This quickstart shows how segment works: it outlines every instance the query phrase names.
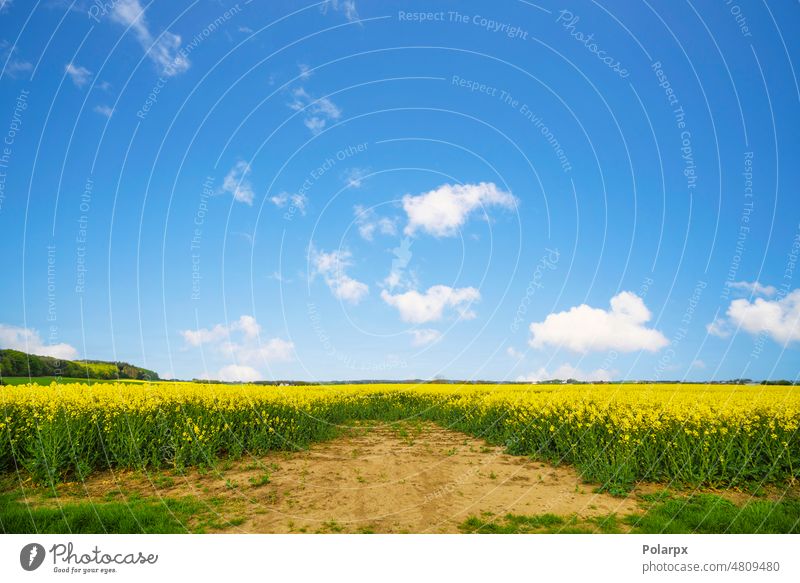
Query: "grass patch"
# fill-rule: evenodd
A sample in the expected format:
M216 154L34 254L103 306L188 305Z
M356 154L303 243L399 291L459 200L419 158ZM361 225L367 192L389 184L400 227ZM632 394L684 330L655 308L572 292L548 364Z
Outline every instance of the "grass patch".
M627 517L626 522L632 526L634 532L645 533L716 533L749 534L800 533L800 499L790 498L774 501L764 499L752 500L739 506L719 496L710 494L698 494L685 497L675 497L660 501L651 506L644 515Z
M595 517L580 521L575 517L562 517L550 514L528 516L508 514L501 518L492 520L490 516L470 517L459 526L462 532L484 534L583 533L612 533L629 532L647 534L663 533L676 534L800 534L800 498L790 498L774 501L763 499L753 500L741 505L737 505L719 496L710 494L699 494L687 496L672 496L667 491L655 494L644 495L640 498L647 504L644 514L626 516L621 519L614 514Z
M40 534L92 534L103 533L126 534L160 534L183 533L194 531L189 524L191 518L204 511L203 504L190 497L180 498L150 499L133 497L124 502L115 501L97 502L71 502L56 506L40 506L20 502L14 494L0 494L0 532L7 534L35 533Z
M250 477L249 481L252 487L260 487L270 483L270 473L265 472L258 476Z
M536 533L558 531L561 526L567 525L567 519L553 514L545 514L529 516L507 514L502 519L491 521L485 518L471 517L460 525L460 529L464 532L474 534L519 534Z

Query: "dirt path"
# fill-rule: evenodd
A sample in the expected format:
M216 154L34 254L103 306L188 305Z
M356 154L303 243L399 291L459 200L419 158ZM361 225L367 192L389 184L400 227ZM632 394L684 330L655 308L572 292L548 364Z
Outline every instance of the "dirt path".
M276 452L267 456L234 462L219 471L202 474L194 470L182 475L107 474L93 477L80 486L84 496L104 496L111 486L148 496L177 497L191 495L208 502L216 517L214 526L222 531L260 533L315 532L435 533L459 532L458 525L470 516L502 516L508 513L531 515L549 513L582 519L611 514L625 515L638 511L635 499L593 493L594 486L583 484L574 468L558 467L503 453L502 448L488 446L485 442L430 424L387 425L353 429L346 437L315 445L303 452Z

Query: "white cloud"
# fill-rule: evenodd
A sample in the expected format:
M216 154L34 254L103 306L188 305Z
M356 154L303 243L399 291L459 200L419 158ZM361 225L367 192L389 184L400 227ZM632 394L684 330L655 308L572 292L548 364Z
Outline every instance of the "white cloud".
M741 291L749 295L758 296L765 296L772 297L777 291L775 287L767 285L763 285L756 281L754 282L741 281L737 282L728 282L727 286L732 289Z
M335 297L353 304L357 304L370 292L367 284L354 279L345 273L346 269L352 265L352 254L348 251L336 250L329 253L318 251L312 247L311 251L312 275L321 275L323 279Z
M13 0L0 0L0 14L9 11L13 3Z
M55 358L68 360L77 358L78 352L74 347L66 343L50 344L45 344L35 329L0 324L0 348L12 349L42 356L50 356Z
M409 273L407 269L409 263L413 255L411 249L413 242L411 238L407 236L403 238L398 246L392 249L393 258L389 275L383 280L382 284L392 290L398 287L412 288L417 287L416 279L413 273Z
M366 208L361 205L354 205L355 220L360 236L366 240L372 241L376 231L385 235L397 235L397 227L394 221L386 217L378 217L373 209Z
M113 115L114 110L112 107L105 105L97 105L92 109L97 113L109 118Z
M408 216L408 222L404 234L413 235L419 228L436 237L455 236L473 211L491 206L514 208L516 201L513 195L497 188L495 184L482 182L477 184L454 185L446 184L435 189L417 196L405 195L402 199L403 208Z
M187 57L180 51L181 37L173 33L165 31L156 38L149 29L142 6L138 0L116 0L113 4L111 19L120 24L132 28L139 43L148 56L158 67L161 75L173 76L186 71L191 66Z
M506 350L507 355L513 358L518 360L523 358L524 354L513 347L509 346Z
M369 170L365 168L354 167L347 169L344 173L344 180L346 185L351 188L359 188L362 186L365 176L369 174Z
M323 131L329 121L341 118L341 110L327 97L316 99L306 92L305 88L299 87L292 91L293 100L288 106L295 111L303 111L305 116L304 123L309 130L316 135Z
M381 298L388 304L398 309L402 320L413 323L423 323L440 320L443 316L444 309L449 307L455 309L463 319L470 319L475 317L475 313L469 310L471 304L481 298L478 290L472 287L462 288L454 288L444 285L436 285L431 287L423 294L415 290L411 290L401 294L393 295L386 290L381 291Z
M299 77L304 80L306 80L312 76L312 72L310 71L310 67L306 64L298 64L299 73Z
M68 63L65 68L66 73L69 75L73 82L77 87L81 87L87 83L92 74L87 68L70 63Z
M703 369L708 368L706 364L703 360L697 359L691 363L690 367L696 369Z
M229 382L251 382L256 381L262 378L259 372L255 369L251 367L242 365L231 364L220 369L217 374L218 380Z
M252 205L255 194L252 186L248 178L250 171L250 167L247 162L240 160L235 164L224 178L222 186L220 190L233 195L234 200L250 205Z
M656 351L668 345L668 341L661 332L646 327L645 323L650 320L651 314L640 297L631 292L623 291L610 299L611 310L605 310L582 304L567 311L549 314L543 322L530 324L532 336L529 342L532 347L537 348L547 345L559 346L581 353L600 350L615 350L626 352L639 350Z
M727 321L723 318L716 318L714 321L706 325L706 329L708 334L722 338L726 338L730 336L731 332L728 325Z
M409 332L412 336L412 346L424 346L438 341L442 335L440 331L433 329L416 329Z
M777 342L784 343L800 340L800 289L795 289L784 297L773 300L758 298L751 302L746 299L737 299L732 301L727 311L727 322L714 321L709 327L720 328L724 323L728 327L739 327L749 333L755 335L763 333L771 337Z
M5 74L16 79L17 73L30 71L34 68L32 63L15 57L18 53L17 47L6 40L0 40L0 60L5 61Z
M270 197L270 201L276 206L280 208L284 208L288 205L299 210L302 215L306 214L308 199L305 195L297 193L291 194L286 192L282 192L274 196Z
M359 18L356 5L355 0L328 0L322 5L321 9L324 15L330 9L336 12L341 12L349 22L353 22L358 20Z
M545 367L541 367L537 370L526 375L521 375L516 380L520 382L539 382L547 380L554 380L558 379L563 380L572 379L584 382L598 381L607 382L611 381L616 371L612 371L598 368L590 372L586 372L565 362L551 373Z
M229 324L218 324L211 328L202 328L195 330L184 330L181 333L187 343L193 346L199 346L203 344L210 344L219 342L236 332L241 332L245 338L249 340L256 339L262 329L254 317L247 315L242 315L239 319Z
M266 362L285 362L293 359L294 351L294 343L278 338L274 338L258 342L251 341L241 342L223 342L219 346L220 351L231 359L247 363L256 364Z
M264 376L255 368L266 363L291 361L294 356L294 343L278 338L261 339L261 326L253 316L243 315L229 324L218 324L210 328L201 328L194 330L184 330L180 332L187 345L194 347L207 346L219 357L232 362L219 371L219 380L242 381L253 381Z

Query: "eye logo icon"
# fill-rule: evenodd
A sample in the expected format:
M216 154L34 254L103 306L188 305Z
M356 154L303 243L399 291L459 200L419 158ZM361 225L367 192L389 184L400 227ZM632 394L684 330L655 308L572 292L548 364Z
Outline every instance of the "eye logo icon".
M40 567L45 558L45 550L43 546L37 543L30 543L23 547L20 553L20 563L23 569L27 571L33 571Z

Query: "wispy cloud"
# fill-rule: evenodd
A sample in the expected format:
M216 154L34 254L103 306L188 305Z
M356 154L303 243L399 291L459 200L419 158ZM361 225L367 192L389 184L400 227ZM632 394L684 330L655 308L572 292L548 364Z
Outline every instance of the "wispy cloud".
M0 58L5 64L5 74L15 79L19 74L33 70L33 64L17 57L18 51L16 47L11 45L8 41L4 40L0 42Z
M328 0L322 5L321 9L324 15L330 11L337 12L343 14L346 19L351 22L359 20L359 15L357 11L355 0Z
M352 256L349 251L337 250L329 252L319 251L312 247L311 256L312 276L320 275L335 297L353 304L358 304L369 292L368 285L349 276L346 271L352 264Z
M386 235L396 235L397 231L396 222L386 217L378 217L373 209L363 207L362 205L354 205L355 221L360 235L364 240L372 241L376 232Z
M147 55L158 67L160 74L168 76L173 76L189 70L190 64L188 58L180 51L182 37L166 30L156 37L151 33L143 8L138 0L116 0L111 15L112 20L118 23L131 28L134 32L138 42Z
M728 288L748 295L759 296L765 296L769 297L775 295L777 290L774 286L764 285L756 281L752 282L742 281L736 282L727 282L726 284Z
M308 199L304 194L282 192L269 198L271 203L280 208L290 206L298 210L302 215L306 214Z
M220 191L233 195L234 200L244 203L248 205L252 205L255 194L252 186L248 178L250 171L250 167L247 162L240 160L234 164L224 179Z
M92 109L97 113L102 115L108 118L112 117L114 110L113 108L107 105L97 105Z
M524 354L518 350L511 346L509 346L506 350L507 355L517 360L524 358Z
M302 111L304 114L304 124L312 133L316 135L323 131L329 122L333 120L338 120L341 116L341 110L329 98L325 97L316 99L309 94L303 87L298 87L291 91L293 100L288 104L291 109L295 111Z
M440 339L442 335L440 331L433 329L417 329L409 331L412 337L412 346L425 346L436 342Z
M306 80L309 79L312 75L310 68L307 64L302 64L302 63L298 65L300 79Z
M362 186L364 178L369 174L369 170L365 168L354 167L346 170L343 175L345 183L349 188L359 188Z
M65 70L73 82L78 87L82 87L88 82L92 74L87 68L76 65L71 62L66 65Z

